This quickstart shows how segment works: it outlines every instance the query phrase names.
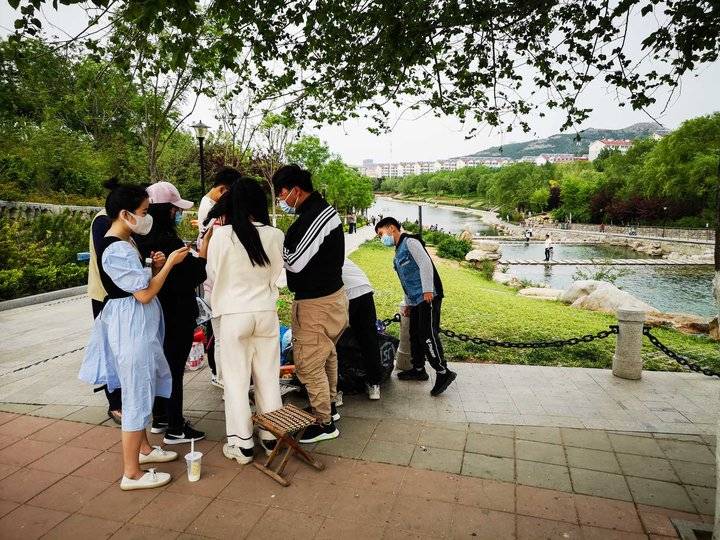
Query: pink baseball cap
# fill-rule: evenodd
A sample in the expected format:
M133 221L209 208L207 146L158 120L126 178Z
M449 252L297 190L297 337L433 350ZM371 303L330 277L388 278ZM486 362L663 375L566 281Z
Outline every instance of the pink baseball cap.
M150 197L150 202L154 204L169 203L184 210L191 209L194 205L194 203L190 201L182 199L178 190L174 185L166 181L162 181L149 185L146 190Z

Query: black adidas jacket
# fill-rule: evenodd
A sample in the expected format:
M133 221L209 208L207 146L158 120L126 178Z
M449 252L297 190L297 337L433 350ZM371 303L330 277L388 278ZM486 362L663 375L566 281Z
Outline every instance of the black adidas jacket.
M288 287L294 293L297 300L319 298L335 293L343 287L342 270L345 255L344 234L340 217L318 192L314 190L298 209L298 217L287 231L284 244L284 257Z

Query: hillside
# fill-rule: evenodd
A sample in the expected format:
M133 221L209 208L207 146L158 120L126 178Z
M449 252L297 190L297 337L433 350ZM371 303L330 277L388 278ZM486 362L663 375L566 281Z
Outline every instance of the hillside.
M553 135L547 138L507 144L502 147L491 147L470 155L474 157L501 156L517 159L527 155L535 156L542 153L564 153L582 155L587 154L589 145L596 140L607 138L614 139L636 139L650 136L654 133L664 133L668 131L652 123L637 123L622 129L603 129L589 128L580 133L581 139L578 143L575 139L576 135L574 132Z

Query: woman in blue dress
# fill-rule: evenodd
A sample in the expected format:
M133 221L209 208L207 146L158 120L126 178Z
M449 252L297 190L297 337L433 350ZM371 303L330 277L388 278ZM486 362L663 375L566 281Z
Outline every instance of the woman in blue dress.
M107 294L101 314L96 319L79 376L81 380L93 385L106 384L109 392L121 387L123 395L122 431L123 477L119 486L124 490L153 488L168 484L171 474L140 469L141 464L173 461L178 454L150 446L145 428L150 423L154 396L169 397L171 392L171 374L163 350L164 323L161 308L156 296L172 268L187 256L188 248L181 248L171 253L167 258L161 253L152 253L152 268L145 268L138 251L131 238L131 234L147 234L152 226L152 216L148 216L149 196L141 186L120 184L114 180L105 185L111 190L106 201L106 210L112 224L100 245L96 247L101 279Z

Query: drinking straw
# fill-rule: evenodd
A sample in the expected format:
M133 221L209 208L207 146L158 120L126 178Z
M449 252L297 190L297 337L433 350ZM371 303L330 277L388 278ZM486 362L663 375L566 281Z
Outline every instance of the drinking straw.
M191 441L191 454L193 457L194 459L194 438L192 438Z

